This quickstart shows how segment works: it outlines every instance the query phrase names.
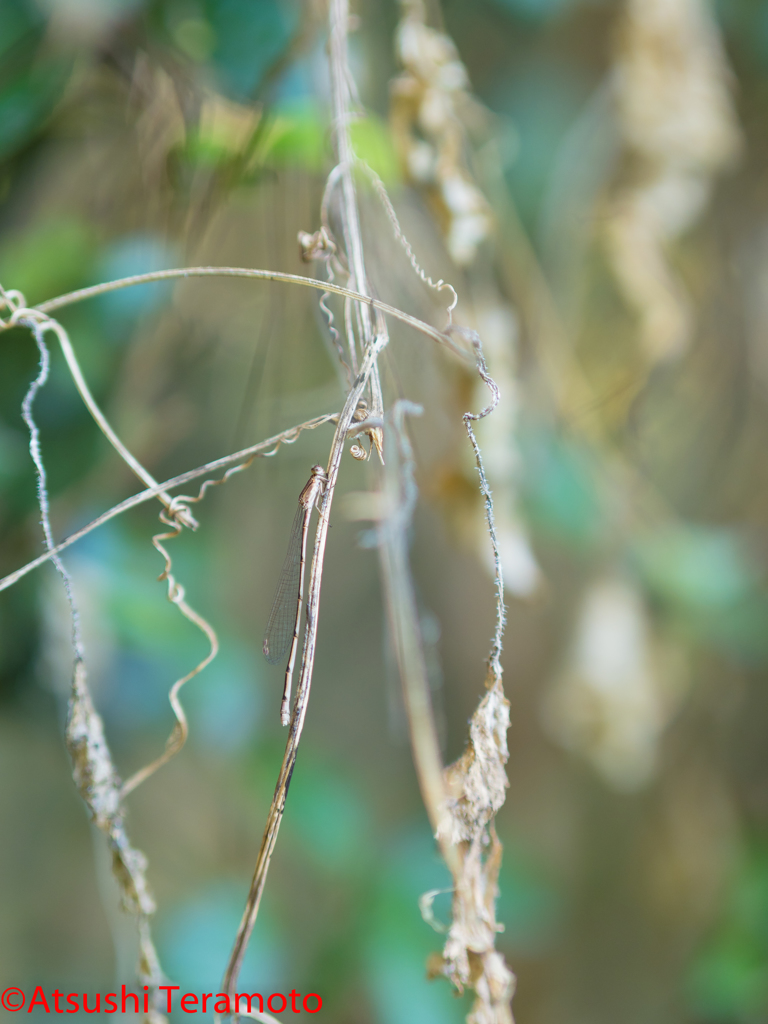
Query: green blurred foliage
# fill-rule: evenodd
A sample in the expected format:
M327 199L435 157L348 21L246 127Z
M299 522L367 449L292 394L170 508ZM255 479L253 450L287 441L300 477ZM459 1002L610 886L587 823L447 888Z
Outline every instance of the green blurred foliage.
M328 143L327 130L318 114L317 107L313 104L302 105L293 110L282 110L274 116L269 126L264 143L265 159L274 166L297 166L313 172L319 172L327 163L330 155Z
M575 0L493 0L499 7L514 16L534 22L544 21L563 12L572 4Z
M207 0L204 10L212 44L209 56L218 80L226 93L239 100L253 98L268 73L288 47L297 29L301 11L300 4L283 0L262 0L257 4L244 0Z
M765 592L764 577L755 554L746 541L733 530L709 528L688 524L665 529L649 536L638 538L631 556L649 591L663 606L669 616L692 634L696 641L706 644L714 643L727 652L752 662L765 662L768 657L768 596Z
M291 799L297 811L287 829L295 843L306 850L309 859L321 870L342 875L351 881L355 875L373 855L369 845L372 828L371 816L362 794L354 785L353 781L340 774L322 770L317 761L310 772L298 776L292 783Z
M688 984L689 1004L699 1019L710 1024L740 1024L762 1019L768 1014L768 853L764 843L754 843L746 847L741 865L730 887L719 928L692 964Z
M581 550L587 550L595 545L605 528L605 517L597 485L595 455L580 441L531 424L521 432L519 442L522 456L521 489L522 503L533 527L544 536Z
M0 273L2 280L14 280L16 288L22 291L30 305L54 295L73 290L86 282L94 265L96 242L92 225L73 219L47 219L35 228L26 228L23 233L5 239L0 254Z
M242 914L242 907L247 894L242 883L218 880L191 899L176 907L168 908L158 919L158 943L166 970L183 992L217 992L231 944ZM259 922L259 930L246 955L239 990L243 992L260 992L266 996L274 991L288 992L292 985L289 950L286 939L267 909ZM189 1018L178 1006L170 1018L175 1021ZM203 1015L200 1007L197 1018L213 1020L215 1016L212 1012Z
M465 1017L470 1005L466 998L460 1000L452 997L446 986L424 986L424 962L435 946L435 935L421 919L417 907L418 897L430 889L450 887L450 876L438 860L431 839L421 829L405 834L401 839L390 844L385 862L381 864L377 877L372 916L366 944L367 971L370 977L374 1001L382 1021L391 1024L411 1016L428 1024L459 1024Z
M59 100L71 69L71 61L60 55L50 55L46 61L36 61L35 57L45 31L45 20L37 6L24 0L5 0L0 11L0 160L7 159L32 140L42 128Z

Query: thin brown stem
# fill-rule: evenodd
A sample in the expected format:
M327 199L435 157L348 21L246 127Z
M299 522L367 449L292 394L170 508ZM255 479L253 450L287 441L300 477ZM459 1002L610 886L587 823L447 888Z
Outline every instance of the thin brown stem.
M405 414L421 414L421 408L400 400L396 403L388 420L388 447L393 453L388 462L385 506L393 511L379 527L379 550L385 603L392 641L402 685L412 751L421 793L434 835L438 840L443 858L455 878L459 868L456 848L446 840L445 818L447 793L444 780L444 769L433 712L428 677L419 626L419 619L408 556L408 533L417 495L413 474L413 453L404 426Z
M466 361L468 353L443 332L389 304L360 292L330 282L282 272L248 268L214 267L191 267L158 271L136 275L70 292L38 304L34 309L48 314L63 307L123 288L156 281L195 277L240 277L294 284L315 289L324 292L331 292L363 303L407 324L448 348Z
M285 806L305 718L313 671L319 614L319 603L330 510L346 437L378 356L386 341L386 336L377 336L367 352L360 372L348 395L338 421L332 444L327 471L327 481L320 504L309 584L305 633L301 670L286 747L262 840L246 905L223 981L223 991L233 996L247 947L256 919Z
M20 308L15 309L8 322L3 325L7 328L16 324L29 327L37 324L42 332L53 331L56 335L76 387L86 407L99 428L125 462L138 478L150 487L156 487L156 482L151 475L126 447L113 429L96 402L86 382L66 331L56 320L36 309ZM181 524L194 529L198 526L192 515L182 514ZM160 489L158 497L166 507L170 508L172 500L170 496Z
M147 489L119 503L63 540L57 545L0 580L0 591L10 587L26 574L44 563L104 523L130 509L159 496L163 492L188 483L208 473L230 466L229 470L221 480L205 481L195 499L184 497L184 501L198 501L203 497L209 486L224 482L233 474L241 471L251 464L254 457L272 457L282 444L294 444L302 431L314 429L328 422L337 422L339 414L334 413L321 416L292 427L259 443L186 472Z
M302 665L286 748L260 849L246 906L224 979L224 991L233 994L258 911L285 806L306 712L313 672L319 613L319 603L330 510L346 437L366 388L370 389L371 413L378 416L384 411L376 357L389 341L383 317L384 305L368 296L358 209L352 174L354 155L348 129L349 84L350 76L347 51L348 11L347 0L330 0L330 58L334 131L338 163L332 174L341 176L342 192L341 214L345 253L350 273L349 280L356 290L335 288L328 282L319 284L323 291L333 291L355 300L358 326L358 340L364 356L360 370L348 394L337 424L327 467L327 481L320 505L310 577ZM350 364L354 371L357 365L356 343L349 316L345 309ZM372 309L379 310L374 336ZM377 447L381 455L382 445L378 431L370 435L378 439Z

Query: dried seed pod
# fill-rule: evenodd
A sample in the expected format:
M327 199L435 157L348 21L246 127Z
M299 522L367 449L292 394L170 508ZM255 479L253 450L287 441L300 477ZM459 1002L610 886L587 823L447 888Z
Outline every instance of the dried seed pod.
M312 262L318 259L325 259L335 252L336 247L323 226L313 234L303 231L298 232L299 251L301 259L305 262Z

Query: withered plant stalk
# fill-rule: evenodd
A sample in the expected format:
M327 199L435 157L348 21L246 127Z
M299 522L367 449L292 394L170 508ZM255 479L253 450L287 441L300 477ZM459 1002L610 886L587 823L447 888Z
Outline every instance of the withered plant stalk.
M329 40L333 133L337 162L328 179L320 212L321 228L316 235L300 235L306 256L325 261L326 281L269 270L225 267L192 267L141 274L68 293L28 309L20 293L2 291L0 302L9 313L0 330L19 324L30 328L38 339L49 329L57 335L73 380L87 408L118 454L147 486L56 545L50 531L43 485L40 491L47 551L0 581L2 590L48 559L63 572L58 553L101 524L152 497L161 501L160 520L169 528L152 539L166 563L160 578L168 582L168 598L208 637L209 653L193 670L173 684L169 696L177 722L162 755L120 785L88 689L79 637L74 633L75 665L67 733L75 780L97 824L109 840L124 901L136 917L141 943L140 976L156 987L162 975L149 934L149 919L154 907L146 885L144 857L128 845L122 822L121 800L179 751L187 735L187 723L177 692L215 657L219 645L213 628L186 603L183 585L176 581L165 542L197 524L189 507L203 499L209 487L223 483L261 457L273 456L283 444L293 444L302 432L335 423L315 532L310 569L301 668L284 752L244 912L223 981L224 992L234 995L245 952L255 924L286 803L307 710L315 658L322 580L329 519L345 443L355 434L367 433L371 450L353 446L352 455L366 459L375 447L383 465L385 435L391 462L383 471L383 516L377 527L385 602L402 683L416 770L426 810L441 852L453 876L453 917L443 953L432 966L433 973L445 975L459 989L473 987L476 997L469 1024L508 1024L514 978L494 948L496 881L502 852L492 822L504 798L508 706L502 691L500 657L504 619L503 586L491 495L472 423L493 411L499 392L487 371L479 337L452 325L457 292L442 280L436 283L420 268L381 180L367 168L399 241L418 277L432 289L452 291L447 328L440 330L373 296L367 278L354 171L359 166L349 133L354 87L348 59L348 0L329 0ZM314 288L322 292L320 303L349 386L342 409L297 425L255 445L158 483L125 447L93 399L65 330L50 315L60 308L125 286L192 277L246 277ZM433 339L462 360L473 359L493 398L481 413L465 413L464 420L477 463L495 562L497 609L484 696L470 724L470 739L463 758L446 770L443 765L432 710L408 555L408 530L417 494L405 417L422 411L404 400L385 413L377 359L389 340L385 316L391 316ZM170 495L174 488L227 467L222 477L205 479L196 496ZM325 299L332 294L344 300L344 341ZM339 220L341 239L333 238L332 214ZM45 478L38 445L36 463L40 480ZM28 402L46 377L41 369ZM429 920L429 894L421 903ZM76 623L76 608L64 573ZM335 283L337 274L347 275L344 284Z

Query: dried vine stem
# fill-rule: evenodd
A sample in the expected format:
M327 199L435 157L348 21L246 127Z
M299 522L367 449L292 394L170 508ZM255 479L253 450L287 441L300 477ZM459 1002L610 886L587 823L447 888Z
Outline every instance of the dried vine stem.
M188 723L178 695L183 686L202 671L218 655L219 645L217 635L211 624L190 606L185 599L185 590L172 573L172 559L162 542L179 536L182 528L177 518L178 512L185 506L182 499L176 498L172 509L174 517L170 518L161 512L159 517L171 530L153 536L152 543L165 560L165 567L158 579L167 581L167 597L179 610L184 617L194 625L208 638L209 652L189 673L174 682L168 694L170 704L176 719L176 723L166 742L165 749L159 757L133 774L121 787L120 796L122 800L179 752L185 744L188 734Z
M28 326L33 323L40 325L43 331L53 331L57 337L72 377L83 401L94 420L121 457L136 475L140 479L149 487L157 486L156 481L124 445L111 426L95 401L85 380L67 333L61 325L38 308L27 308L23 295L19 292L4 293L4 304L13 311L7 321L0 320L0 330L8 329L23 322ZM195 530L197 524L194 519L180 512L182 524ZM160 490L157 496L169 509L172 502L171 496Z
M440 844L450 843L457 853L459 871L455 872L452 920L441 957L431 959L430 974L447 977L461 992L466 985L474 988L475 998L467 1024L514 1024L510 1005L517 980L494 945L498 930L495 913L502 848L495 831L494 818L505 801L507 782L505 767L508 756L509 703L504 694L500 659L505 619L503 575L494 519L492 496L472 424L490 414L499 402L499 390L487 370L479 336L473 331L461 330L475 351L478 373L491 392L491 403L478 413L466 412L463 419L475 456L495 565L496 619L485 682L486 692L470 720L469 738L463 755L444 771L449 798Z
M408 533L417 497L412 449L404 427L405 415L421 415L422 408L405 401L398 401L387 418L388 449L393 452L386 475L384 508L391 510L377 530L385 604L394 650L402 685L412 750L421 792L433 832L438 839L442 856L454 877L458 870L458 861L450 842L445 841L447 792L443 776L443 766L432 708L429 683L419 626L419 615L410 570L408 551Z
M474 349L479 373L492 392L492 404L479 414L467 413L464 419L480 473L496 567L497 620L489 663L488 691L472 719L469 745L462 759L444 773L432 714L415 602L408 565L407 526L415 494L410 447L402 427L403 416L414 407L401 403L387 420L393 424L402 488L401 511L382 535L382 563L388 611L404 688L416 766L425 803L443 855L454 877L453 917L439 968L459 990L470 984L477 992L469 1024L508 1024L512 1019L509 1005L515 980L495 947L495 897L501 848L493 830L493 818L504 799L508 706L501 688L500 652L504 620L503 587L491 496L471 422L488 414L498 401L498 390L487 372L478 336L465 335ZM358 288L357 329L365 351L363 365L349 393L338 422L327 471L328 483L322 499L311 569L301 673L286 748L261 845L247 903L223 983L224 990L232 997L257 914L285 805L307 707L313 669L323 563L329 516L344 440L370 378L373 416L380 421L383 410L376 365L377 353L387 342L382 318L377 317L375 337L368 308L381 309L373 299L361 301L367 288L352 170L354 156L347 129L350 74L347 59L348 0L330 0L330 45L334 127L339 163L331 176L342 183L341 216L350 281ZM356 342L348 300L344 312L351 366L355 367ZM333 187L329 179L324 205Z
M363 351L362 365L348 394L335 431L327 468L327 481L320 505L310 576L301 669L287 743L243 916L223 982L225 992L233 994L258 910L284 810L306 712L314 665L320 594L329 516L345 441L366 390L370 396L369 414L378 418L383 412L383 400L376 358L389 341L381 305L368 294L359 217L352 173L354 153L348 131L349 73L347 53L348 6L346 0L331 0L329 11L330 27L330 61L334 135L338 164L330 176L326 196L331 192L331 179L340 181L342 193L341 214L344 248L352 288L344 290L347 300L355 298L359 340ZM347 329L347 346L353 371L358 366L355 337L348 308L345 317ZM380 455L384 452L381 428L375 427L368 432ZM324 292L341 290L326 282L319 284ZM375 332L370 309L377 309Z
M345 252L349 268L349 287L368 298L370 293L366 272L356 190L352 172L355 161L349 130L350 83L352 78L348 63L347 42L349 12L347 0L330 0L329 16L330 22L330 36L329 41L334 143L337 156L342 196L340 210ZM364 302L355 305L361 345L365 351L371 343L373 328L369 307ZM378 380L378 369L374 368L372 379Z
M181 500L185 502L198 501L204 496L208 488L228 480L231 475L242 471L251 465L254 457L273 457L283 444L293 444L303 431L315 429L324 424L338 421L338 412L320 416L292 427L257 444L232 454L207 463L147 489L117 504L63 540L57 545L0 580L0 591L10 587L25 575L111 519L130 509L157 497L161 493L190 482L210 472L231 466L221 479L205 481L201 487L198 496L194 498L183 496Z
M4 326L24 325L32 330L41 353L41 372L24 401L22 411L31 433L31 448L38 474L38 494L48 554L64 580L73 620L73 645L76 661L83 662L77 608L74 599L71 580L55 552L49 519L44 470L40 453L36 426L31 417L31 404L37 390L48 376L49 355L42 336L49 329L56 334L71 373L81 396L96 422L124 460L166 506L171 518L161 513L161 520L171 528L171 532L153 536L153 544L165 559L165 568L159 579L168 581L168 597L186 618L200 629L209 640L210 652L186 675L174 683L169 693L169 700L176 719L176 724L160 757L131 776L120 789L120 799L124 797L175 755L184 745L188 731L186 717L178 697L181 687L205 668L218 653L218 641L213 627L185 601L184 589L171 574L171 560L161 541L179 535L183 525L196 528L197 524L186 503L178 498L173 499L154 479L123 445L96 404L84 379L66 331L56 321L39 311L26 309L21 293L16 292L13 299L3 298L14 311Z
M54 549L53 535L51 527L46 473L39 440L39 430L33 416L32 408L36 395L48 378L50 366L50 355L44 339L45 330L38 321L25 319L20 321L20 325L28 328L35 339L40 356L40 366L38 375L30 385L22 403L22 417L28 428L30 437L29 449L34 464L37 477L37 499L47 556L53 563L63 581L71 617L71 642L76 661L82 661L84 657L80 628L79 613L74 593L72 579Z
M66 745L72 761L74 781L96 827L105 835L112 854L112 869L120 891L122 908L136 918L139 941L138 975L140 980L151 987L157 996L157 986L163 982L163 973L151 938L150 919L156 908L146 877L147 861L143 853L132 846L126 832L120 800L120 783L104 734L102 719L94 709L87 683L84 661L76 661L66 729ZM162 1015L151 1009L149 1016L150 1021L162 1022Z
M71 635L74 658L72 683L66 726L66 745L72 761L74 781L95 825L105 837L112 852L112 866L124 909L135 917L139 944L138 977L151 987L155 998L163 976L151 935L150 918L156 908L146 881L146 857L131 845L125 829L120 806L119 780L104 736L102 720L94 709L88 687L78 610L71 578L54 548L50 521L45 469L39 442L39 432L31 411L37 393L48 378L49 355L43 336L50 325L36 317L19 317L16 322L32 331L40 353L40 370L22 402L22 414L30 433L30 452L36 469L38 501L47 553L63 580L71 617ZM16 309L23 309L23 295L2 292L2 300L16 303ZM153 1008L148 1019L158 1024L163 1018Z
M478 334L452 327L452 303L446 333L458 332L472 346L479 375L491 391L491 403L479 413L466 412L463 419L476 459L494 558L496 597L496 623L488 662L487 691L470 721L470 736L464 755L444 772L433 716L408 557L407 529L416 495L411 448L404 427L405 406L394 409L390 421L399 467L390 484L398 499L388 524L381 532L380 548L386 605L402 681L415 764L425 805L444 859L454 879L452 917L442 955L431 964L431 973L445 975L460 992L468 985L476 991L467 1024L512 1024L511 1002L515 978L495 948L497 879L502 850L493 826L494 816L504 801L507 782L504 768L507 758L506 734L509 723L509 706L503 694L500 659L505 618L503 579L490 490L472 423L488 415L499 402L499 389L488 373ZM399 240L419 277L438 291L443 284L427 278L403 234L382 184L373 179Z
M345 441L361 399L367 386L378 355L387 342L386 335L377 335L365 355L361 369L347 397L336 427L327 468L327 482L320 505L310 574L302 662L286 747L262 840L246 905L223 981L223 991L233 997L247 947L256 919L279 829L285 809L288 789L295 764L310 692L314 662L319 610L319 601L330 511Z
M404 427L405 415L421 412L409 403L397 402L387 420L390 456L383 508L391 510L378 530L385 603L403 688L413 752L422 795L442 855L453 877L453 911L448 933L442 955L430 959L429 974L446 976L460 991L471 985L476 996L467 1024L512 1024L510 1004L515 980L502 955L495 950L497 882L502 850L492 823L505 798L509 706L502 689L500 658L505 617L502 571L494 523L492 498L472 424L488 415L498 403L498 388L488 373L478 335L466 332L477 356L478 372L491 391L491 403L479 413L466 412L463 419L474 451L483 494L496 571L496 621L488 663L487 690L470 722L470 736L465 752L457 762L443 770L432 712L428 679L418 627L418 614L408 560L408 531L417 494L413 474L412 449ZM419 902L426 921L435 924L430 905L436 892L426 893Z
M356 161L368 175L390 221L394 236L405 252L412 268L423 283L436 292L447 290L451 292L451 300L447 310L447 328L452 325L453 312L458 304L458 295L453 285L441 279L436 282L426 272L418 261L411 245L401 226L395 210L384 183L378 174L363 160Z
M325 292L331 292L369 306L410 326L448 348L465 361L469 353L456 344L448 335L417 318L381 300L327 281L282 272L248 268L214 267L178 268L135 275L70 292L38 304L33 311L49 314L56 310L78 302L130 286L165 280L195 277L234 277L251 278L298 285Z
M176 721L162 755L132 775L120 788L119 795L122 800L180 751L185 744L188 733L187 720L178 696L182 687L205 668L218 654L218 639L212 626L187 603L184 589L173 576L171 557L162 542L179 536L182 522L194 522L188 506L203 499L209 487L219 485L251 464L254 458L274 455L282 443L294 443L301 431L338 418L336 414L327 415L292 428L255 446L153 487L116 506L58 546L54 546L48 516L44 485L44 478L37 440L37 430L28 414L34 394L47 376L49 357L41 335L45 329L55 329L54 322L47 319L41 322L39 317L34 320L18 319L20 324L31 327L37 337L43 363L40 379L31 388L23 410L33 436L32 447L42 489L39 493L46 540L47 553L0 581L0 589L9 586L36 565L52 559L64 579L75 624L77 612L71 590L71 581L58 557L59 551L117 514L152 497L163 497L167 488L179 485L235 459L248 459L234 466L220 479L204 481L197 496L178 496L169 500L168 515L161 513L161 519L171 531L153 536L153 544L165 560L165 568L159 579L168 581L168 598L188 620L204 633L209 642L209 652L191 671L174 683L169 692L169 699ZM73 633L76 655L79 649L79 634ZM273 450L261 453L266 447Z
M349 65L347 39L349 27L349 0L330 0L329 13L329 46L334 138L341 182L342 198L340 209L345 251L350 271L349 286L368 298L370 291L365 265L357 197L352 170L357 162L349 130L351 97L354 81ZM359 301L355 305L359 326L361 346L366 351L372 343L374 330L380 336L386 333L387 327L380 310L376 314L374 327L368 305ZM373 365L370 381L370 413L374 416L383 415L384 407L378 365ZM383 432L375 428L369 435L383 463Z
M180 751L186 742L188 731L187 720L178 695L183 686L206 667L216 657L219 648L217 636L212 626L186 602L184 589L173 576L171 556L162 542L178 537L181 531L178 512L188 510L188 504L202 501L210 487L223 485L235 474L242 471L252 464L255 458L273 456L277 452L280 442L293 443L297 438L300 431L338 417L332 415L317 418L308 424L300 425L256 447L246 461L232 467L220 479L210 479L203 482L196 496L179 495L174 498L170 518L161 512L160 519L171 528L169 532L158 534L152 538L153 545L165 559L165 568L159 579L168 582L168 599L178 607L182 614L205 634L209 642L209 653L194 669L174 683L169 693L169 700L176 719L176 724L167 740L163 754L129 778L121 788L121 797L125 797ZM272 451L262 452L257 449L272 446Z
M491 403L478 413L466 412L462 418L474 453L480 481L480 489L484 499L486 519L493 552L496 596L496 623L489 660L489 666L494 676L500 679L502 672L500 661L504 628L506 620L502 566L494 518L492 495L485 472L480 448L476 438L472 424L491 414L498 404L500 397L499 389L489 372L483 352L481 340L477 332L462 328L452 328L469 339L475 353L478 373L483 381L491 392Z

